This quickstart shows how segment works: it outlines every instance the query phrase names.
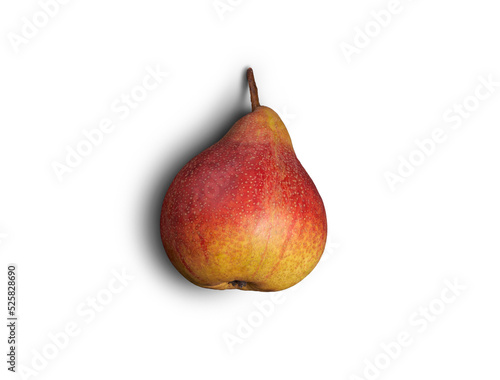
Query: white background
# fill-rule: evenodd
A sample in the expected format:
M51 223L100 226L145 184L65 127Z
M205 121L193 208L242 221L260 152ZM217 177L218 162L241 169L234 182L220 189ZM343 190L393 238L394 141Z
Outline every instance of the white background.
M499 121L500 87L496 87L490 97L475 104L473 97L482 77L500 81L499 6L492 0L459 1L401 0L399 12L377 31L372 12L388 9L388 1L235 1L221 18L210 1L108 1L86 0L65 3L16 53L11 33L22 36L22 26L42 9L37 1L1 2L0 21L4 37L0 46L0 164L1 316L6 310L6 269L9 262L18 264L19 327L18 364L31 369L38 352L53 357L39 365L38 379L140 378L209 379L351 379L442 379L499 378L500 301L498 297L500 240ZM251 110L243 71L250 65L254 68L262 103L278 111L286 122L298 157L315 182L327 209L329 228L327 253L312 274L297 286L283 292L276 303L269 293L206 290L192 285L174 270L162 248L158 228L162 199L174 175L192 157L218 140L238 118ZM112 118L116 128L60 182L51 165L66 162L67 146L74 147L105 118ZM399 156L407 158L417 149L415 139L428 139L436 128L444 129L447 139L392 191L384 176L388 170L398 175ZM111 108L112 103L142 83L149 66L170 73L123 121ZM104 295L114 271L126 270L133 277L88 324L89 298ZM454 104L462 104L466 98L476 108L457 129L442 117ZM381 344L393 341L406 330L413 342L386 363ZM372 27L370 41L348 60L340 47L343 42L354 46L358 28ZM49 335L63 331L68 323L76 323L80 332L54 354ZM467 287L448 304L439 301L447 280ZM437 313L421 332L413 322L430 303ZM2 358L7 348L5 327L0 342ZM375 374L368 372L369 362L384 369ZM8 372L3 359L0 378ZM227 344L228 337L239 339L236 344ZM264 314L254 302L267 306Z

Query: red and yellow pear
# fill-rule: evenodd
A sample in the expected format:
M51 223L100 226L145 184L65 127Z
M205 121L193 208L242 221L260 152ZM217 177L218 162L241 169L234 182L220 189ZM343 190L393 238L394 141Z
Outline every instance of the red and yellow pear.
M189 161L176 176L170 186L163 202L160 227L163 244L169 258L177 270L189 281L201 287L215 289L235 289L265 291L279 291L295 285L307 276L317 264L324 250L327 234L327 223L325 209L321 198L313 182L296 157L288 131L279 116L272 109L260 105L252 68L247 73L251 96L252 112L237 121L222 139Z

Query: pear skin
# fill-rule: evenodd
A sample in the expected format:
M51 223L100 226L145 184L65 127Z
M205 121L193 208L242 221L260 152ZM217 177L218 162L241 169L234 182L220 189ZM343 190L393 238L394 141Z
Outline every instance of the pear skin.
M264 291L279 291L295 285L307 276L317 264L324 250L327 236L327 220L323 202L313 182L296 157L288 131L280 118L271 108L260 106L252 69L248 73L252 104L252 112L240 119L222 139L189 161L175 177L167 192L162 207L160 228L162 241L167 254L174 266L186 279L199 286L212 289L234 289Z

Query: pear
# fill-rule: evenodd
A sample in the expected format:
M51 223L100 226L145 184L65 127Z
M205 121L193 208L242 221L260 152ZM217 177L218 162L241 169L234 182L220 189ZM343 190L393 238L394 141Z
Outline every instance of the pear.
M173 265L187 280L201 287L213 289L234 289L264 291L279 291L295 285L307 276L317 264L324 250L327 236L327 220L323 202L313 182L297 158L287 129L277 113L265 106L260 106L253 72L250 67L247 72L251 98L252 112L243 117L216 143L189 161L178 173L168 189L162 206L160 227L162 241L167 254Z

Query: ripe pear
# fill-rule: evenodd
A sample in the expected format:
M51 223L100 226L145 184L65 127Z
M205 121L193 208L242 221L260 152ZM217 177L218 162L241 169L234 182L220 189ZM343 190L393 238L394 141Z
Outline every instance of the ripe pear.
M237 121L222 139L189 161L176 176L168 189L162 206L160 227L162 242L169 258L177 270L189 281L201 287L213 289L234 289L264 291L279 291L295 285L307 276L317 264L324 250L327 236L327 220L323 202L313 182L296 157L288 131L277 113L265 106L260 106L252 68L247 71L252 107L252 112Z

